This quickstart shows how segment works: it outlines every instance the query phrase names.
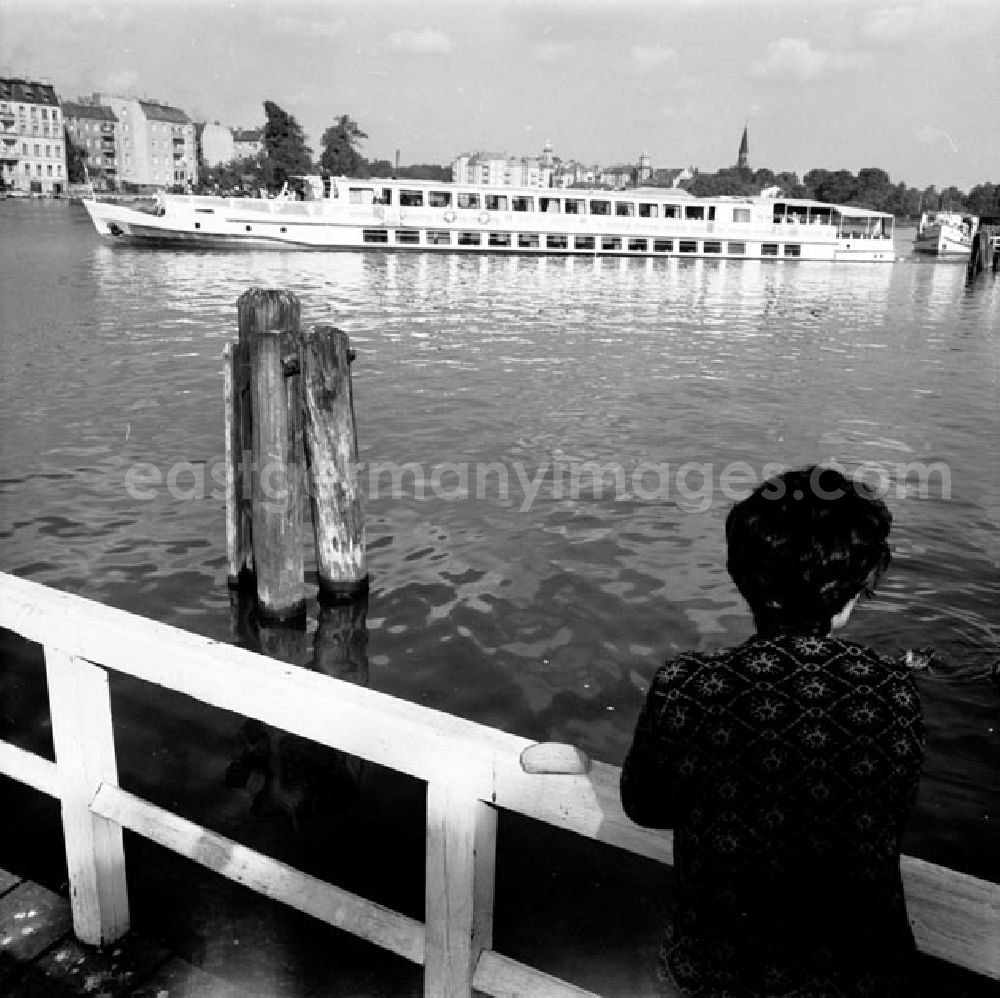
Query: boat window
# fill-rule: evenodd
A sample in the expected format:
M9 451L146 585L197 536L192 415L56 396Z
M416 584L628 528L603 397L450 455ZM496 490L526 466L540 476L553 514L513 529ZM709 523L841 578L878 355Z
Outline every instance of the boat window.
M428 191L428 206L436 208L448 208L451 204L451 192ZM402 199L407 192L400 191L400 205L409 203Z
M565 213L570 214L585 214L586 206L586 202L582 199L567 198L565 201Z
M464 231L458 233L458 245L467 246L479 246L481 242L481 233L477 232L470 232Z
M548 249L560 249L564 250L568 248L568 236L563 234L549 234L546 238L546 245Z
M628 244L628 248L630 251L641 252L646 252L648 247L648 241L643 238L630 238Z
M591 236L576 236L574 240L574 248L580 250L594 250L595 246L595 237Z
M662 205L663 210L662 217L667 218L680 218L681 216L680 207L676 205Z
M380 202L384 205L392 205L392 188L383 188L381 194Z
M554 213L560 213L560 199L551 197L539 197L539 209L541 212Z
M765 243L761 245L761 256L778 256L778 248L777 244Z
M426 243L429 245L451 245L451 232L447 230L436 230L428 229L426 236Z
M639 216L646 218L654 218L658 216L658 205L653 203L639 203Z
M708 207L708 220L715 220L716 216L716 206L713 205Z
M605 251L620 251L621 249L622 242L620 237L604 236L602 239L601 248Z
M744 255L746 251L746 246L745 242L732 242L732 241L727 244L727 252L731 255Z
M590 200L590 215L610 215L611 211L610 201L600 200Z
M349 203L354 204L371 204L374 200L374 190L370 188L349 188Z
M701 205L687 205L685 208L685 219L702 220L705 216L705 208Z
M534 210L534 198L530 196L516 196L512 198L512 210L516 212L528 212Z
M488 235L488 245L498 247L510 247L511 243L511 233L491 232Z
M420 243L419 230L413 229L401 229L395 231L395 240L397 244L406 245L415 245Z
M722 252L722 245L720 241L706 241L703 245L703 253L711 253L718 254Z
M679 253L697 253L697 242L692 240L681 240L678 245Z
M518 246L522 248L539 248L539 235L531 233L518 233Z
M635 215L635 204L632 202L619 202L621 201L615 203L615 216L622 216L631 217Z
M485 197L485 206L487 210L494 211L502 211L506 212L508 209L508 200L506 195L495 195L487 194Z
M363 229L363 241L367 243L388 243L388 231L385 229Z
M752 211L748 208L733 208L733 223L750 223L752 220Z
M667 252L672 252L673 248L673 241L665 239L654 239L654 252L662 253Z
M478 193L463 193L457 193L457 207L461 209L478 209L480 206L480 198Z
M801 257L801 246L798 244L786 244L784 247L784 255L787 257Z
M421 207L424 203L424 192L420 190L400 190L399 195L399 202L400 206L409 207Z

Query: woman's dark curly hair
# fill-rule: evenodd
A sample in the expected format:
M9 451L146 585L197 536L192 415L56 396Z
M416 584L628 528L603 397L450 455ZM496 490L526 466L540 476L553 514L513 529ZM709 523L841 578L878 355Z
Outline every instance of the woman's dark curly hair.
M869 594L890 561L888 541L892 518L886 506L868 486L833 469L813 466L784 473L767 481L731 509L726 519L727 570L750 607L759 633L771 633L790 630L828 634L832 617L863 590Z

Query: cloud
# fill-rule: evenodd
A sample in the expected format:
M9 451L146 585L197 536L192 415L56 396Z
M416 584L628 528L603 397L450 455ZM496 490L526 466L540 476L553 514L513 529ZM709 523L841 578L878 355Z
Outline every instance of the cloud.
M932 44L943 39L954 39L972 35L981 35L994 30L998 21L998 7L993 0L924 0L914 4L899 3L878 7L867 14L861 25L861 34L867 43L883 46L907 45L924 42Z
M958 153L958 148L955 142L947 132L941 129L930 126L924 126L915 134L915 138L918 143L929 145L936 144L942 140L947 142L954 153Z
M576 46L570 42L543 41L535 44L533 51L536 59L543 63L552 64L572 58L577 54Z
M630 53L631 67L634 72L642 74L665 68L676 70L678 66L678 54L676 50L668 47L636 45L631 48Z
M302 18L289 15L280 15L270 22L270 29L277 32L294 35L304 39L335 39L343 37L349 29L348 23L344 17L328 20L323 20Z
M438 54L447 53L452 50L452 40L444 33L430 28L426 28L419 31L405 29L396 31L390 34L386 40L385 46L393 50L418 54Z
M751 63L750 72L752 76L777 82L807 82L862 67L871 60L871 56L863 53L842 54L814 48L808 40L799 38L781 38L769 44L767 57Z

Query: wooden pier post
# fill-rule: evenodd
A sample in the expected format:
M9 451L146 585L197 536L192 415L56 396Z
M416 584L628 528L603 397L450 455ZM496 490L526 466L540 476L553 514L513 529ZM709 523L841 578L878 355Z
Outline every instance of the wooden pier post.
M368 581L363 500L358 478L358 454L350 364L352 357L347 334L331 326L317 325L301 339L301 363L306 457L309 475L309 489L315 534L321 596L335 600L348 600L367 592Z
M363 686L369 686L369 665L367 653L368 634L366 623L368 604L367 594L352 600L333 602L321 601L315 638L313 667L317 672Z
M250 398L249 353L247 344L239 342L224 346L225 457L226 465L226 520L228 583L232 589L248 588L253 582L253 560L251 526L252 514L251 509L252 491L251 466L252 440Z
M300 493L301 413L296 356L294 372L287 365L290 334L277 330L257 329L250 343L253 458L252 545L259 608L262 616L277 621L290 620L305 613L302 522Z

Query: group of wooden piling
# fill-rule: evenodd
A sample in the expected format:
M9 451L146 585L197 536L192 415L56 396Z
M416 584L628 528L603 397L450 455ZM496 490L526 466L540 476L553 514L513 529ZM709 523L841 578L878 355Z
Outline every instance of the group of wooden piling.
M967 280L971 282L989 267L994 273L1000 272L1000 222L993 224L989 222L982 221L979 228L974 237L969 262L967 268Z
M368 583L363 502L358 477L358 455L351 374L352 353L347 334L329 324L302 329L299 298L287 291L251 288L238 298L238 342L225 346L225 381L228 575L231 587L255 588L260 616L276 621L292 621L305 613L304 544L304 504L308 494L314 530L320 597L330 600L350 600L366 594Z

